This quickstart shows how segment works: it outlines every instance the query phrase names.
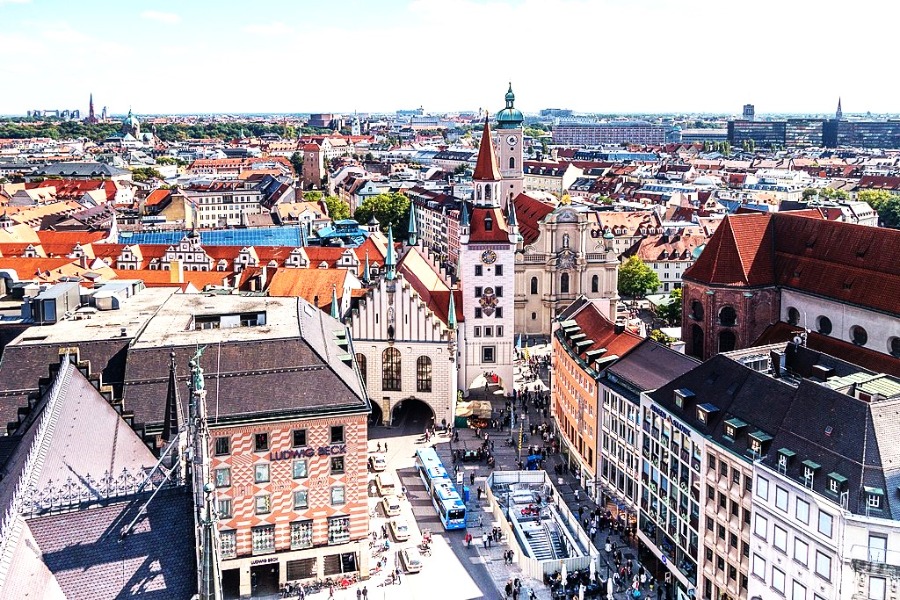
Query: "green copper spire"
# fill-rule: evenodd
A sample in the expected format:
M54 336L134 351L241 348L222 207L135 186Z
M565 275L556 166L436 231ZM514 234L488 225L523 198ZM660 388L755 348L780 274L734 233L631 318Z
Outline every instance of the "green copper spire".
M331 317L335 319L339 319L339 313L337 296L336 291L336 285L333 284L332 296L331 307Z
M410 246L417 246L417 226L414 206L411 203L410 208L409 222L408 237L407 244Z
M387 246L387 252L385 260L386 279L391 280L395 279L395 273L396 261L392 229L392 225L389 224Z
M466 203L467 202L463 201L460 216L460 227L469 227L470 223L469 216Z
M457 328L457 323L455 303L453 290L451 288L450 292L450 296L448 308L448 321L447 321L449 329L454 330Z
M511 197L508 202L508 225L511 227L517 227L517 219L515 209L514 202Z
M370 267L368 250L366 250L365 257L365 265L363 273L363 280L365 283L369 283L371 278L370 275Z

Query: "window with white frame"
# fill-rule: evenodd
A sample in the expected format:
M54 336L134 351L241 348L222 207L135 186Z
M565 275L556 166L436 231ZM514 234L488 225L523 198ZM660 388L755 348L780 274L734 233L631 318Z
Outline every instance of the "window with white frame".
M290 536L291 534L291 549L298 549L309 548L313 546L313 521L309 520L291 523Z
M870 575L868 582L868 591L867 600L886 600L886 584L887 580L885 578L877 577L871 577Z
M881 509L881 495L877 493L867 493L867 507L875 509Z
M785 573L776 567L772 566L772 579L771 584L772 588L783 595L785 594L786 582L786 578Z
M261 553L274 552L275 548L275 529L274 525L268 525L253 528L251 537L252 545L252 552L255 554Z
M804 500L796 497L795 512L795 516L797 520L804 524L809 524L809 518L810 504Z
M764 539L767 537L767 519L760 514L755 515L754 528L754 534Z
M825 579L830 581L831 573L831 557L824 553L816 550L815 573Z
M222 556L222 558L234 558L236 555L236 531L232 530L230 531L224 531L220 532L220 545Z
M752 574L765 581L766 575L766 560L761 556L757 554L753 555Z
M806 565L808 564L808 555L809 547L807 543L798 538L794 538L793 559L801 564Z
M819 510L818 515L818 532L831 539L833 531L833 517L828 513Z
M773 527L773 544L775 548L781 551L786 553L787 549L787 531L776 524Z
M757 476L757 482L755 492L756 496L764 500L768 501L769 491L769 483L767 479Z
M789 495L788 491L780 487L776 486L775 506L780 510L786 513L788 512L788 507Z

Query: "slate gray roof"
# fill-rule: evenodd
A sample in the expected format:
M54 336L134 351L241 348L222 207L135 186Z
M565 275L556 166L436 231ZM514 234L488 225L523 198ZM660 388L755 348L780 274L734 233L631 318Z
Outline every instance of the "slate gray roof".
M130 172L125 170L102 163L94 162L61 162L44 166L39 169L33 174L48 177L113 177L126 175Z
M607 378L610 374L617 380L639 391L647 391L659 388L676 378L686 373L700 364L698 360L671 349L648 338L642 342L613 365L607 369Z
M147 513L140 517L130 535L120 540L120 532L138 513L149 495L101 507L32 519L25 524L35 546L19 543L7 587L0 591L0 596L7 598L48 597L40 594L58 587L67 598L82 600L99 600L137 598L144 600L189 600L196 592L195 542L191 495L184 490L167 490L161 492L147 507Z
M793 452L784 474L802 485L805 470L803 461L811 461L819 465L813 480L812 490L836 503L841 499L828 490L828 474L833 472L847 478L848 510L858 514L866 512L865 487L882 488L884 512L874 511L869 514L896 519L900 518L900 504L895 497L900 484L900 422L896 417L900 409L900 397L867 402L824 385L815 379L816 365L832 369L831 376L839 376L868 371L804 347L788 344L785 350L789 375L777 378L754 370L725 355L716 356L650 394L651 398L674 416L702 434L747 460L752 460L749 434L760 430L773 438L763 448L762 463L778 471L779 450L785 448ZM747 424L733 438L726 435L727 421L737 418ZM680 409L675 402L675 390L690 390L694 394ZM711 405L719 410L709 414L706 424L699 420L697 406Z

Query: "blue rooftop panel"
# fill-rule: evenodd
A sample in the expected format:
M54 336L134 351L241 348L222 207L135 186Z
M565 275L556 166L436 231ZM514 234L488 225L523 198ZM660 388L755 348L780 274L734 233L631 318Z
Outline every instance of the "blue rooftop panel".
M200 231L202 245L219 246L280 246L297 247L302 245L300 229L289 225L288 227L278 227L222 230ZM120 232L119 237L120 243L135 244L162 244L169 245L176 244L190 232L182 230L170 231Z

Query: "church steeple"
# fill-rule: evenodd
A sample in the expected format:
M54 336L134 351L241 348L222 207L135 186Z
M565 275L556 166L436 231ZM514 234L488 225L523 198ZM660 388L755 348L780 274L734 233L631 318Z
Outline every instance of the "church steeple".
M333 284L331 306L330 313L331 317L335 319L339 319L339 312L337 295L336 290L336 286L337 285Z
M839 96L839 98L835 115L835 119L837 120L841 120L843 115L842 114L841 98Z
M418 243L417 230L416 213L414 205L411 202L410 209L409 222L408 235L407 246L416 246Z
M167 390L163 428L161 435L161 440L166 443L172 440L178 433L182 419L180 403L178 395L178 386L175 362L175 354L173 351L170 356L170 365Z
M456 330L457 326L457 322L455 302L454 297L454 291L451 287L450 291L450 295L448 307L448 317L447 321L449 329Z
M370 267L369 256L368 250L366 250L365 257L365 265L363 273L363 282L367 284L370 283L371 279Z
M500 174L497 165L496 156L494 149L489 122L487 117L485 117L480 145L475 169L473 175L473 180L478 181L500 181Z
M395 255L394 242L391 223L389 224L388 231L387 249L385 259L385 278L392 281L395 277L396 258Z

